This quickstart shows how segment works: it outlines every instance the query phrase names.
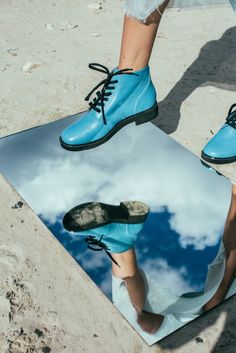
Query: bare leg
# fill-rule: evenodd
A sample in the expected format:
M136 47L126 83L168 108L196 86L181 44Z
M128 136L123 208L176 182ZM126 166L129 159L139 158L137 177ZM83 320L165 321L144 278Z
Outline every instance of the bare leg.
M115 276L124 279L126 284L127 288L131 301L137 312L137 313L141 313L143 309L145 303L146 295L146 290L144 281L138 269L137 264L136 255L134 249L132 249L120 254L112 254L113 258L117 261L120 267L119 267L112 263L112 271Z
M144 67L148 64L151 54L156 35L161 18L159 11L154 11L149 17L145 23L141 22L136 19L131 17L125 16L124 21L122 42L121 49L119 64L119 69L131 68L135 71L140 69ZM163 13L169 1L170 0L166 0L159 8L161 13Z
M130 299L136 311L138 316L137 321L141 328L145 331L149 333L155 333L159 329L164 318L162 315L149 313L143 310L145 304L146 296L146 289L144 281L142 275L141 275L137 265L136 255L134 249L132 249L120 254L112 254L112 257L116 260L120 267L112 263L112 271L115 276L124 279Z
M231 202L227 218L225 225L224 234L223 238L226 251L226 265L224 275L219 287L215 294L210 300L203 308L204 312L210 309L224 300L236 276L236 186L233 184L232 191L232 195Z

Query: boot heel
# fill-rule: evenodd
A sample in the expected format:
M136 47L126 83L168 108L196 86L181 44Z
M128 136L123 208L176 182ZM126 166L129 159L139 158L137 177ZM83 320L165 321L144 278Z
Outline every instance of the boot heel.
M149 208L145 203L137 201L125 201L127 202L122 202L120 203L120 207L126 210L127 213L128 211L128 218L127 223L133 224L134 223L144 223L147 217L149 212Z
M139 116L138 114L135 120L136 125L140 125L144 123L148 122L156 118L158 114L158 105L156 102L155 106L148 110L144 112L142 112Z

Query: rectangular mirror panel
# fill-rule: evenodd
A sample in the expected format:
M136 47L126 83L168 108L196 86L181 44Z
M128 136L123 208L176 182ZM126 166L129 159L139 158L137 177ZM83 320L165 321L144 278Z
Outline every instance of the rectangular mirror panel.
M0 170L56 237L103 292L114 304L140 335L151 345L197 317L211 307L235 293L235 283L233 275L228 281L228 289L224 294L218 295L224 278L227 261L226 255L233 251L235 240L235 227L232 221L236 219L236 190L226 178L219 175L151 123L136 126L131 124L120 131L109 141L94 149L78 152L70 152L63 149L59 142L59 135L66 126L80 117L76 115L36 128L4 138L0 140Z

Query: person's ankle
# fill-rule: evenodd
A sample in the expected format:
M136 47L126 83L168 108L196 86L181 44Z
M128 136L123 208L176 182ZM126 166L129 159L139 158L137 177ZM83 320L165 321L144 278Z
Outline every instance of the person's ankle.
M120 70L121 70L129 68L132 72L140 71L141 70L146 68L147 66L148 68L148 64L144 65L137 65L135 64L131 65L127 65L121 64L116 67Z

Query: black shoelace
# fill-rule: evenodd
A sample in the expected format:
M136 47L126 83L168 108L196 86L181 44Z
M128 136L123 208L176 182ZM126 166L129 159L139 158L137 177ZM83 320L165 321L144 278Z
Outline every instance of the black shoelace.
M100 251L105 250L106 254L109 256L112 261L113 262L119 267L120 267L116 260L113 258L110 252L110 250L106 244L102 242L103 234L99 240L98 240L94 237L96 236L88 236L85 240L89 249L96 251Z
M230 126L236 129L236 109L233 108L236 108L236 104L233 104L230 109L228 113L228 117L226 119L226 123Z
M104 106L106 101L108 100L108 96L112 95L112 92L108 92L115 89L115 86L111 86L119 82L116 80L112 80L114 76L123 75L123 74L130 75L134 75L138 76L139 75L132 72L126 72L131 70L133 70L128 68L120 70L116 72L112 71L110 71L107 67L97 63L90 63L89 66L90 69L101 72L107 74L107 78L103 80L89 93L85 99L87 101L89 100L91 96L99 87L103 85L102 89L100 91L96 92L97 97L93 99L93 101L89 103L90 109L92 109L99 113L102 111L103 120L104 124L108 124L106 119Z

